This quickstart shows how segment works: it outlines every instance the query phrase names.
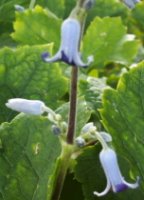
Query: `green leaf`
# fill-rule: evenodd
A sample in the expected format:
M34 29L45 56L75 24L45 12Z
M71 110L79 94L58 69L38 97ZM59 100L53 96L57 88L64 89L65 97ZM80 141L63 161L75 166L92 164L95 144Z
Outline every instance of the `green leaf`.
M120 1L112 0L107 1L103 0L96 0L95 6L94 7L95 13L96 15L101 17L112 16L117 16L126 17L127 13L127 12L129 9L122 3Z
M64 13L65 5L65 0L46 0L48 1L44 0L39 0L38 3L39 4L43 6L44 7L46 7L53 12L58 16L62 17Z
M103 104L103 109L101 110L102 120L104 125L108 132L112 134L115 145L118 151L126 157L132 164L131 168L135 176L139 175L143 181L144 179L144 159L143 161L144 154L144 150L143 146L144 144L143 140L144 134L144 99L144 61L136 67L130 70L129 73L125 73L121 78L119 82L116 90L111 89L104 91ZM140 184L144 187L143 183Z
M95 0L95 3L93 7L89 12L88 16L87 23L88 24L92 21L95 16L104 17L111 16L109 17L114 17L119 16L125 21L126 21L128 16L129 10L123 3L118 0L110 0L108 1L104 0Z
M134 39L133 35L130 35L126 34L126 28L122 23L121 19L119 18L112 18L108 17L102 18L96 17L91 23L89 27L88 28L83 40L83 48L86 56L87 55L94 55L94 58L93 67L103 67L107 64L111 62L119 63L124 64L126 65L131 63L136 56L139 47L139 43L138 41Z
M96 110L101 107L102 95L103 91L108 87L106 84L106 79L105 77L101 78L96 78L88 76L84 79L85 78L80 78L79 84L80 94L80 95L85 97L85 99L89 105L93 110Z
M0 126L0 138L1 142L0 157L0 194L0 199L11 200L13 199L18 200L42 200L46 200L49 192L49 179L54 172L57 157L60 155L61 150L61 146L58 137L54 136L51 130L51 125L45 117L35 117L21 114L14 119L11 123L5 123Z
M144 2L140 2L142 3L138 3L135 8L135 10L134 8L131 14L131 22L133 26L132 29L134 33L138 36L142 38L143 42L144 40L143 34L144 28L144 11L143 13L144 7ZM139 32L138 30L139 28Z
M31 45L38 44L42 44L54 42L58 45L58 43L60 35L60 30L61 20L59 19L52 13L48 10L41 8L43 7L37 6L32 10L26 10L23 12L16 12L16 20L14 23L14 28L15 32L12 35L13 39L14 39L22 44L27 44Z
M91 115L91 111L90 108L87 103L84 99L85 98L80 98L77 103L77 120L76 129L76 133L77 137L79 135L82 128L88 121ZM68 119L69 107L69 103L66 103L64 104L60 107L57 109L57 112L61 114L64 120L67 121Z
M51 52L52 45L46 46L26 46L13 50L9 48L5 48L0 51L0 92L1 90L0 97L1 102L0 107L1 112L0 121L11 119L13 116L13 112L6 108L5 105L8 99L17 97L21 98L32 99L38 99L43 101L50 107L54 109L62 104L62 98L67 91L67 86L68 82L66 77L63 76L62 71L60 65L56 64L48 64L42 61L41 56L42 53L49 50Z
M1 0L0 9L0 23L4 24L2 25L8 25L6 24L10 25L11 24L12 26L12 20L14 19L15 11L14 5L18 4L22 6L25 6L29 4L29 0L18 0L20 1L14 0ZM2 31L3 33L4 29L3 30L1 27L0 32Z
M98 157L101 147L98 145L95 146L86 148L82 154L78 157L76 166L75 167L75 176L76 180L80 182L82 185L84 197L85 197L84 200L92 200L101 199L93 194L94 191L98 191L100 192L104 190L106 186L106 178L104 174L103 170L100 165L99 156ZM140 189L135 189L137 190L130 190L124 191L121 193L116 193L118 194L112 193L111 191L105 196L100 198L103 200L124 200L129 199L129 198L133 200L138 199L142 199L144 194ZM130 163L123 159L125 158L121 158L120 160L119 158L120 168L122 168L124 172L122 173L126 174L128 173L128 169L130 168L129 164Z

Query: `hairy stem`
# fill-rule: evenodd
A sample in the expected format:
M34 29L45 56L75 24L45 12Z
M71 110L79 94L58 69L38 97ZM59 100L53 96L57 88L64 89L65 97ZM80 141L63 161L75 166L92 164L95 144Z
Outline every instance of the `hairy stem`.
M73 144L74 135L75 131L76 118L76 114L77 98L77 86L78 72L78 68L76 67L72 67L71 76L71 83L70 98L70 103L69 118L68 124L67 139L67 143L69 144Z

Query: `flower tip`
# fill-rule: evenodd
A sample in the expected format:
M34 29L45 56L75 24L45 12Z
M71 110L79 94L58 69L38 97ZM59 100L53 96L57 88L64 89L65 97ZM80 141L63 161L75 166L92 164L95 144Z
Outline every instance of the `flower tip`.
M46 59L49 58L50 54L47 52L43 52L41 55L42 60L44 61L48 60Z

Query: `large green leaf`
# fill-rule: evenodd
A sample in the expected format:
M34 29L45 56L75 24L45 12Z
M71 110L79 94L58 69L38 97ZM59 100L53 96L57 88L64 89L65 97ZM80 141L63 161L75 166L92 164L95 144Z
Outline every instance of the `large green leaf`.
M106 79L105 77L101 78L97 78L88 76L86 76L84 80L84 78L80 78L79 84L80 94L80 95L85 97L86 100L90 107L94 110L96 110L101 107L102 95L103 91L108 87L106 83Z
M67 86L68 82L66 78L63 76L62 71L60 65L56 64L48 64L43 62L41 58L41 54L45 51L51 51L52 46L50 45L48 46L27 46L23 47L13 50L9 48L5 48L0 51L0 108L1 112L0 121L7 120L12 117L10 110L5 107L5 104L8 99L17 97L21 98L34 99L39 99L45 102L49 107L53 108L57 108L57 106L61 105L61 100L63 96L67 91Z
M5 123L0 126L0 138L1 142L0 155L0 200L27 200L48 200L47 198L49 191L49 180L51 176L55 171L54 170L56 163L55 161L60 154L61 150L61 146L58 138L52 132L51 125L45 117L35 117L22 114L14 119L11 123Z
M129 160L132 162L132 166L133 172L136 176L136 174L140 176L142 180L144 180L144 140L143 142L144 134L144 77L144 61L136 67L130 70L129 73L125 73L121 78L119 82L118 86L116 90L110 89L105 91L103 99L103 109L101 110L102 120L105 127L108 131L112 134L115 145L118 151L122 154ZM143 182L141 184L144 186Z
M78 157L77 162L75 169L75 177L82 185L84 197L85 197L84 200L91 200L100 199L100 198L94 195L93 194L94 191L98 191L100 192L104 190L106 186L106 179L104 175L104 173L100 165L99 158L100 147L101 146L97 145L94 147L90 147L85 149L83 153ZM101 198L102 200L124 200L129 199L129 198L133 200L137 199L139 200L143 198L144 192L139 188L140 189L123 191L122 193L116 193L118 194L113 193L110 191L106 196L102 197ZM128 175L130 168L130 164L126 159L122 158L119 159L120 168L122 168L123 173L125 176Z
M83 48L86 56L91 54L94 55L94 59L93 66L96 67L102 67L111 62L119 63L127 65L127 64L131 63L136 56L139 47L139 43L138 41L134 39L133 35L127 35L126 32L126 28L122 23L122 22L120 18L114 18L108 17L102 18L96 17L91 23L89 27L88 28L83 40Z
M15 32L12 35L13 39L14 39L22 44L31 44L29 45L38 44L43 44L52 42L58 43L60 36L60 30L61 20L58 18L48 10L41 8L43 7L37 6L32 10L28 9L23 12L16 12L16 20L14 23L14 28Z

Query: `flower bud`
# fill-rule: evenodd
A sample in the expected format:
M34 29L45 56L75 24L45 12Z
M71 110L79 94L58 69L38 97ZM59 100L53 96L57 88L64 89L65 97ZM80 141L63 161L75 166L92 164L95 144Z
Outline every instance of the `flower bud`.
M45 105L42 101L38 100L30 100L19 98L15 98L13 99L9 99L7 103L6 104L7 107L18 112L22 112L28 114L36 115L40 115L44 113L45 111Z

